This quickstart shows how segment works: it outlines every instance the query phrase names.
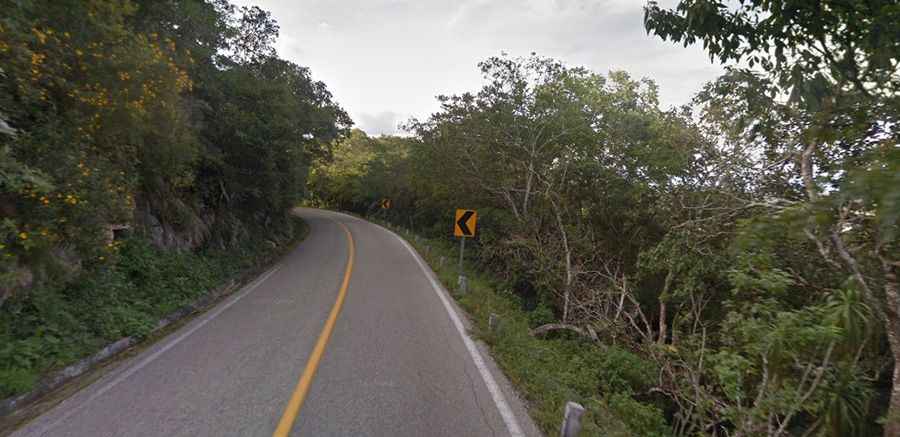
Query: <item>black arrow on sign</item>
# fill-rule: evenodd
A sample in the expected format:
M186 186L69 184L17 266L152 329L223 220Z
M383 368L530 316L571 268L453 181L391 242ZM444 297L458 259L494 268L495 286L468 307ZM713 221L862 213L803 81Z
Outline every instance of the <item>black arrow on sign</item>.
M456 223L460 230L462 231L463 235L469 236L473 235L472 231L468 228L467 223L469 219L474 215L474 211L466 211L460 218Z

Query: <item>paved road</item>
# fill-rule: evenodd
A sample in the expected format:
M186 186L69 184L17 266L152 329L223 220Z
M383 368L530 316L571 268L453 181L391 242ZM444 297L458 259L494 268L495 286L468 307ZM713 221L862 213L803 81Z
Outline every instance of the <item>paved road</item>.
M337 298L347 269L350 246L345 229L352 235L355 255L343 306L298 416L289 428L291 436L497 436L538 434L518 399L482 347L460 334L466 320L454 319L455 305L434 288L432 274L399 238L380 227L352 217L326 211L300 209L311 228L308 238L273 268L226 301L176 331L18 431L18 436L271 436L282 418Z

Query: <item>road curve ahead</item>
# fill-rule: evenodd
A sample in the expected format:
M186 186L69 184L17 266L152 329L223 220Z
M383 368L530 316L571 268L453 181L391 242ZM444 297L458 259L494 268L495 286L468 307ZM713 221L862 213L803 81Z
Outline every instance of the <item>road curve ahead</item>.
M18 431L15 436L428 436L528 436L539 435L513 391L482 348L464 335L465 321L446 294L437 287L431 272L403 240L379 226L346 215L314 209L298 209L311 228L309 237L271 269L223 302L118 367ZM280 422L284 434L275 434Z

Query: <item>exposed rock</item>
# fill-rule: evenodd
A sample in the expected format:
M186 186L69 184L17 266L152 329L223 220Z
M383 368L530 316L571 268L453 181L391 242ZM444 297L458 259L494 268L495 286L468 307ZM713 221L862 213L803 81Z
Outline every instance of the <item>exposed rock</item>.
M30 268L26 266L18 266L13 273L13 278L10 285L4 286L0 286L0 307L9 298L18 293L28 290L34 284L34 275Z
M158 215L150 212L149 208L141 208L135 211L135 223L145 231L153 245L160 248L188 250L197 248L205 243L210 233L210 228L207 221L192 210L185 209L185 223L180 226L176 227L161 220Z
M51 249L50 253L57 266L61 269L65 277L64 280L67 280L73 277L82 270L82 261L74 249L67 246L56 246Z

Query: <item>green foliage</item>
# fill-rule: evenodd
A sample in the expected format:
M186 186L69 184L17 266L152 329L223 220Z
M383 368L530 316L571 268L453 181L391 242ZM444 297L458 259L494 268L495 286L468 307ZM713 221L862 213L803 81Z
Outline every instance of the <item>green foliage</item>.
M668 11L652 1L646 5L645 26L650 33L687 45L700 41L711 57L730 66L727 74L704 89L697 97L712 131L725 143L747 156L756 152L761 158L748 160L760 173L743 184L757 191L759 211L743 222L733 246L737 263L728 275L736 290L723 339L734 340L732 333L745 333L741 356L758 376L784 377L788 363L816 362L825 367L822 385L810 388L805 398L798 397L798 379L785 380L785 387L759 388L774 391L773 400L758 404L760 418L769 407L801 410L805 417L794 425L822 435L877 435L874 417L885 413L896 417L900 402L897 396L869 411L875 383L880 394L896 393L899 381L883 384L890 376L879 363L900 358L897 340L897 249L898 211L896 199L900 196L897 118L900 113L896 60L900 57L900 45L890 35L898 33L900 6L894 1L805 2L744 0L733 4L705 1L680 1ZM900 433L900 421L886 421L885 436ZM831 352L823 358L815 358L824 347ZM885 335L890 340L888 352L881 345ZM793 407L784 400L806 403ZM765 360L754 359L761 352Z
M4 397L12 394L24 392L30 389L36 381L36 375L26 370L17 368L10 368L8 369L0 369L0 396Z
M199 249L206 245L235 246L259 229L279 231L290 227L286 212L303 198L308 163L327 152L327 144L343 134L350 121L323 84L312 80L309 70L278 58L272 46L279 29L269 13L258 8L234 7L223 0L143 1L116 0L78 1L28 0L6 4L0 23L0 115L9 128L0 135L0 205L4 220L1 237L3 299L11 290L28 288L19 278L33 274L35 284L69 280L79 270L98 268L117 257L118 247L109 244L108 227L126 225L150 238L156 246ZM66 275L55 274L56 264L65 264Z
M658 371L653 363L634 353L616 346L609 346L604 349L597 364L598 377L601 393L608 394L632 394L645 392L651 388L654 379Z
M126 336L141 338L147 335L160 319L218 286L242 271L262 265L284 246L273 247L260 241L248 241L238 247L224 251L209 251L202 253L162 250L141 239L133 238L126 241L117 260L101 269L83 273L78 279L68 284L38 287L26 295L15 296L0 309L0 368L0 398L28 391L39 376L67 365L94 352L104 345ZM275 240L288 247L293 238L303 237L302 228Z
M654 82L614 71L605 76L534 55L527 58L494 57L480 64L486 83L477 91L439 98L441 109L426 120L410 120L411 138L370 138L359 132L334 146L333 159L319 162L309 185L318 204L382 218L447 243L453 209L463 207L479 210L479 238L467 241L467 253L487 275L503 283L506 303L492 309L525 314L505 326L531 327L561 322L586 334L596 333L603 346L575 339L571 331L554 331L544 340L493 333L485 336L507 369L529 394L547 389L546 409L538 408L537 419L549 431L564 399L580 399L599 408L591 417L616 423L604 429L611 434L665 433L661 423L677 434L801 435L806 431L829 435L879 432L876 420L885 408L870 401L888 393L884 334L897 325L880 323L895 315L896 277L898 100L881 88L861 87L835 72L824 82L803 71L786 85L775 53L747 35L758 24L761 39L774 38L772 25L806 26L817 19L811 5L759 2L739 1L735 15L717 2L687 1L671 12L649 4L647 25L659 34L683 41L703 39L714 56L775 57L760 71L733 67L699 92L692 108L660 109ZM490 298L479 295L477 303L462 297L463 306L483 318ZM547 374L572 392L564 393L534 376ZM829 59L791 59L824 70ZM808 13L796 22L766 14ZM378 199L391 198L391 210L377 209Z
M471 315L475 325L475 332L488 344L497 363L528 400L529 411L539 427L550 436L558 432L566 401L577 401L588 407L583 423L582 435L591 436L669 435L662 412L657 406L636 400L632 395L645 392L656 371L653 364L637 355L615 346L602 349L591 347L583 339L565 336L548 340L543 340L529 335L530 322L541 309L525 311L518 296L502 290L490 277L479 272L474 264L467 263L466 269L469 280L469 288L466 294L455 295L464 309ZM455 246L439 239L421 241L431 248L424 256L448 289L455 292L456 264L451 262L439 267L436 261L440 256L450 257L455 253ZM496 314L500 322L496 330L488 329L489 314Z
M276 242L290 238L294 227L288 213L303 197L308 164L328 152L328 144L343 135L350 121L322 83L312 80L309 70L278 58L272 46L279 29L269 13L258 8L236 7L223 0L146 1L142 0L30 0L3 3L0 30L0 300L0 396L23 392L39 375L69 363L122 336L144 337L161 317L254 263L253 257L271 252L260 235ZM112 228L132 235L124 241Z
M392 137L370 138L362 130L354 129L346 139L334 145L331 155L322 160L312 171L309 186L314 201L327 206L347 211L366 212L372 210L385 195L390 194L395 207L403 207L407 197L403 194L411 189L407 181L399 176L405 173L406 156L409 152L410 141L400 138Z
M341 134L334 121L349 122L343 112L331 102L330 95L321 83L312 83L308 69L277 59L268 59L249 66L238 66L222 74L216 88L228 92L210 96L212 109L206 135L215 144L213 158L204 162L200 182L211 190L204 195L205 204L216 205L223 211L235 211L242 221L267 227L285 224L286 212L302 198L310 158L323 152L318 149L322 142L330 141ZM323 107L322 111L334 111L328 118L298 123L298 119L308 118L317 106ZM233 231L227 222L216 223L216 232Z
M543 302L528 312L529 322L529 326L536 327L548 323L553 323L556 319L553 309L547 304Z
M634 435L652 437L662 437L671 435L661 410L653 406L638 402L628 395L622 394L614 394L607 399L608 408L619 418L624 422L629 429Z
M700 41L710 57L726 64L745 62L752 68L757 66L778 79L783 88L793 88L792 99L803 101L807 108L816 111L825 108L827 99L837 96L835 84L852 86L859 92L888 96L897 90L895 63L900 56L900 45L892 36L900 32L900 6L894 0L871 0L829 1L822 4L800 0L767 1L763 0L741 0L736 5L710 0L682 0L671 10L663 9L653 0L645 8L645 28L665 40L690 44Z

